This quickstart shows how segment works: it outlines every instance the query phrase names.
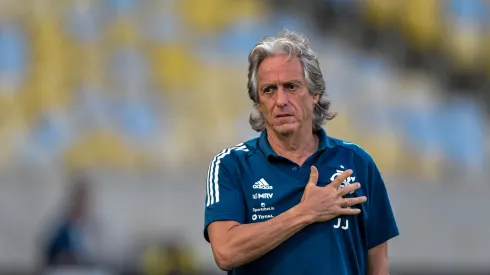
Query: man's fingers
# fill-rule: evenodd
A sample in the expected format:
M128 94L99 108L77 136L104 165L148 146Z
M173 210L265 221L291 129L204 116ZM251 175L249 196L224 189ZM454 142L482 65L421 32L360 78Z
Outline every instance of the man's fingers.
M317 183L319 175L317 168L315 166L311 166L310 171L310 177L308 183L309 184L315 186L317 185Z
M331 186L336 189L343 183L341 182L343 182L351 175L353 171L349 169L345 171L334 179L330 185Z
M362 197L346 198L342 198L341 206L345 207L346 208L359 204L363 203L367 201L367 197L365 196L360 196Z
M350 184L346 186L339 190L339 194L342 196L346 195L353 192L361 187L360 183L356 182L357 183Z
M357 215L361 213L361 209L357 208L344 208L340 210L339 211L339 216L344 215Z

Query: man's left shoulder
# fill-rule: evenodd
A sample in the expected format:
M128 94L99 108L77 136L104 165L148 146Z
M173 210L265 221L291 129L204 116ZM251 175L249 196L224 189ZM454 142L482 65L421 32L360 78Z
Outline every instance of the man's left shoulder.
M356 143L336 138L330 137L329 137L332 143L337 147L342 148L351 152L357 157L361 159L364 162L371 163L375 162L374 161L370 154L362 147Z

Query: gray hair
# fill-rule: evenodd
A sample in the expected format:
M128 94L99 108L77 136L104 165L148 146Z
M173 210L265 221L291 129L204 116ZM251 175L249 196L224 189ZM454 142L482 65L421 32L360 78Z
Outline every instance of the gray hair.
M287 30L283 30L278 37L266 37L262 40L254 47L249 55L248 84L247 86L250 99L254 102L254 109L251 114L249 120L251 126L255 131L262 132L265 128L265 122L262 114L258 110L259 99L257 77L259 65L268 57L280 53L285 53L289 55L289 61L295 57L299 59L303 67L304 76L307 82L309 92L312 96L319 95L319 102L314 106L313 115L313 130L319 130L326 121L334 118L335 114L330 112L331 101L327 99L325 91L325 84L318 60L317 56L308 45L308 39L301 35Z

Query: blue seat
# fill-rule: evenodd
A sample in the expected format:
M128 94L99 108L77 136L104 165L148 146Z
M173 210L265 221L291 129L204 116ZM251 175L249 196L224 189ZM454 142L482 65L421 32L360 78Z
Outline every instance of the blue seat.
M26 141L22 149L21 153L28 162L33 163L48 163L54 160L60 154L64 147L68 145L72 138L70 124L64 119L64 115L60 113L50 113L52 114L45 113L39 117L28 133Z
M111 0L107 1L109 8L113 10L118 13L129 13L134 12L134 11L138 4L139 4L143 1L137 0Z
M0 26L0 74L1 78L6 79L10 83L0 83L0 85L5 84L7 87L0 86L0 91L7 89L11 92L19 88L22 83L28 63L28 59L27 38L21 27L15 24L2 23Z
M487 15L487 12L485 8L485 2L482 0L451 0L442 2L446 4L445 9L448 12L449 16L457 20L460 20L464 22L478 22L482 23Z
M181 40L184 36L186 32L185 28L182 23L179 17L172 13L167 11L163 12L157 11L153 11L145 20L145 22L141 31L142 36L150 41L158 43L170 43Z
M399 113L400 121L402 124L402 128L408 144L412 150L421 154L437 151L439 152L443 150L444 145L441 143L444 141L441 137L441 129L442 125L439 120L440 117L439 112L439 106L435 105L431 106L426 106L419 108L412 106L407 106L404 110Z
M438 123L443 126L443 135L442 144L444 148L451 160L455 165L466 166L477 166L482 165L485 157L485 137L486 124L484 110L472 99L460 98L456 98L447 103L444 109L440 114Z
M218 39L220 42L218 43L219 47L218 51L230 55L234 55L241 59L244 59L257 42L266 36L274 35L277 31L269 26L267 22L259 21L255 21L246 19L237 21L230 25L219 35Z
M117 113L120 127L122 128L124 134L136 141L145 141L154 138L157 130L157 112L148 102L142 101L127 101L118 103L118 109Z
M99 5L92 4L87 11L84 3L82 7L78 7L77 3L73 3L67 10L65 16L62 18L65 31L76 41L80 43L94 43L99 41L102 37L103 26L107 19Z
M301 20L294 16L284 14L280 14L271 21L263 20L255 20L245 19L239 20L230 25L220 34L219 41L220 52L223 52L235 55L238 57L243 58L243 56L247 56L250 51L257 42L266 36L275 36L279 30L286 28L294 31L303 33L308 37L315 37L308 34L309 29Z
M139 50L137 48L120 46L113 51L110 57L109 73L111 77L112 82L123 88L134 89L143 89L146 87L141 87L148 79L150 73L147 60L143 53Z
M273 29L280 29L284 28L289 29L296 32L300 32L310 39L318 37L311 32L311 26L308 26L307 22L293 13L282 12L284 13L277 14L273 19L271 23Z

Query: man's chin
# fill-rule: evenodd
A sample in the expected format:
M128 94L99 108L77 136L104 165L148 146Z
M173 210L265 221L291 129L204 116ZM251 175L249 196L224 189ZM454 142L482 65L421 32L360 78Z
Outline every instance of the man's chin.
M287 123L289 124L285 124L279 125L274 127L274 131L278 134L284 136L288 136L294 134L297 130L298 128L296 124L294 123Z

